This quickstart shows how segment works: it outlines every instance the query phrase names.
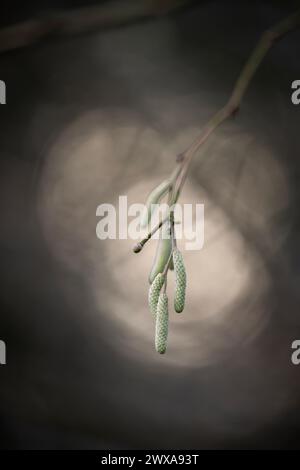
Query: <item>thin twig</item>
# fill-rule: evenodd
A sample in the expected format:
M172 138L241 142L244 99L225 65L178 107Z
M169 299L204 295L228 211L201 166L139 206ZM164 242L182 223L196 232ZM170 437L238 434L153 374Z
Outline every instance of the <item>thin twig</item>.
M164 0L163 2L152 0L116 0L111 2L98 5L83 7L74 9L55 11L50 11L39 18L35 18L3 28L0 32L0 52L3 52L29 46L43 39L79 34L115 27L132 23L147 18L155 17L167 14L190 3L190 0Z
M177 201L179 197L187 175L192 159L197 151L206 141L215 130L227 119L237 113L239 109L245 93L255 73L269 50L277 40L281 39L286 34L300 26L300 10L263 33L260 40L247 61L236 82L232 93L226 105L219 110L208 122L203 128L201 133L184 152L178 155L176 159L179 166L175 183L173 184L171 196L169 199L172 207ZM139 243L132 249L136 253L140 252L145 244L170 216L170 207L165 218Z
M174 211L173 204L174 206L173 197L173 189L175 185L179 175L182 170L180 166L179 166L174 169L170 178L171 183L171 187L168 193L168 202L167 200L168 209L165 215L160 221L157 225L148 232L147 236L134 246L133 249L134 253L139 253L143 248L149 239L150 240L157 230L159 230L166 221L170 219L170 214L172 210Z
M300 10L282 21L269 30L266 30L262 35L260 40L242 70L237 80L232 93L226 105L217 112L204 127L201 133L186 151L180 154L178 161L183 163L186 162L186 168L181 177L184 181L190 163L194 155L199 148L215 130L222 123L238 111L242 100L247 89L256 71L267 53L276 41L282 38L286 34L300 26ZM182 187L183 183L178 186Z
M174 224L174 206L173 206L170 213L170 231L172 243L172 253L177 246L175 233Z
M173 252L176 247L176 242L174 228L174 208L171 209L169 217L170 227L170 234L172 245L171 251L167 262L164 268L163 273L166 279L165 281L164 292L166 291L167 281L167 274L170 267L171 261L173 256Z
M168 211L164 218L148 233L146 237L136 244L133 249L134 253L139 253L143 248L147 241L155 234L157 230L159 230L162 226L169 218L169 211Z

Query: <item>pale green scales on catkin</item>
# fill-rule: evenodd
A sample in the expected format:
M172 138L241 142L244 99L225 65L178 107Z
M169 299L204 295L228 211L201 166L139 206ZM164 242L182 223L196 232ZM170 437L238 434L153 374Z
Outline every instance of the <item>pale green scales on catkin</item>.
M185 303L186 279L186 273L182 255L179 250L175 248L173 252L173 259L175 276L176 282L174 302L174 308L177 313L181 313L183 311Z
M168 329L168 298L166 293L160 293L157 308L156 318L155 335L155 348L158 353L163 354L166 352L167 345Z
M151 313L156 317L156 313L158 301L160 293L161 290L165 280L165 276L161 273L159 273L155 278L149 289L149 294L148 298L149 302L149 306Z

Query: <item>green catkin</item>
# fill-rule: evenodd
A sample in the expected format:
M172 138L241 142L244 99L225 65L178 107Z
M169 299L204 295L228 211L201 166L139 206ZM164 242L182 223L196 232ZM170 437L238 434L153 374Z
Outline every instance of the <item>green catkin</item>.
M149 275L149 282L151 285L154 280L158 273L162 273L170 257L172 249L172 241L170 235L170 224L167 220L163 225L161 229L161 235L157 245L156 253L153 265L151 271Z
M158 301L160 293L160 292L165 281L165 277L162 273L158 273L150 287L149 292L148 301L149 299L149 307L151 312L154 316L155 318L156 314Z
M183 311L185 303L186 279L186 273L182 255L176 247L173 252L173 259L175 276L176 282L174 302L174 308L177 313L181 313Z
M165 292L164 292L159 295L159 298L157 308L156 320L155 335L155 348L158 353L163 354L166 352L167 345L168 329L168 298Z
M160 201L170 188L171 183L170 180L165 180L152 190L148 197L146 201L144 210L142 214L140 224L141 228L146 228L150 222L155 206L153 205L159 204Z

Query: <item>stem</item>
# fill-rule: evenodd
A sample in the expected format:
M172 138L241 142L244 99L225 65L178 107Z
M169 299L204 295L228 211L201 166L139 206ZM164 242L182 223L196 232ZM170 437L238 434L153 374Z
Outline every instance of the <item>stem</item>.
M168 197L168 201L169 209L166 214L164 218L149 232L145 238L135 245L133 249L134 253L139 253L147 242L162 226L170 217L171 212L170 211L170 205L172 208L173 202L173 196L174 188L176 185L176 183L180 174L182 170L181 166L179 166L175 168L175 169L172 173L170 180L171 182L172 180L172 186L169 192ZM174 223L174 216L173 218L173 225Z
M173 250L172 250L169 257L167 262L162 273L165 277L167 274L167 272L169 268L170 262L172 258L173 252Z
M65 11L50 10L39 18L37 17L1 29L0 34L0 53L3 52L29 46L43 39L50 39L56 37L80 34L92 31L105 30L123 25L131 24L149 18L156 18L160 16L176 10L190 3L190 0L165 0L161 2L150 0L145 1L137 0L116 0L108 3L85 6Z
M135 245L133 249L134 253L139 253L143 248L147 241L153 236L155 232L161 228L164 223L168 220L169 216L169 211L168 214L147 234L147 236L138 243Z
M163 293L166 293L167 287L167 277L165 277L165 280L163 286ZM168 265L170 263L167 263L167 267Z
M184 152L178 155L176 160L179 165L173 172L171 177L174 182L172 189L169 194L168 203L172 206L176 203L178 199L183 186L193 157L201 145L203 145L209 137L224 121L233 115L238 111L243 98L255 73L269 50L277 40L281 39L286 34L300 26L300 10L299 10L262 34L261 38L249 58L242 70L236 82L231 95L227 103L218 111L213 116L204 127L201 133ZM140 252L145 244L170 216L170 209L164 219L139 243L132 249L136 253Z
M226 105L215 114L204 127L200 135L195 140L188 149L177 157L177 161L185 163L185 167L181 175L179 185L179 191L181 190L191 161L198 148L202 145L215 130L219 126L227 119L238 111L242 100L247 89L256 71L269 50L277 40L281 39L284 35L300 26L300 10L282 21L269 30L265 31L262 35L260 40L247 61L236 82L232 93Z
M168 211L165 217L162 219L160 221L150 232L148 232L147 236L139 242L133 247L133 251L134 253L138 253L142 250L144 246L151 238L156 232L156 231L160 229L165 222L169 219L169 215L170 215L169 211Z
M257 69L269 50L274 44L278 40L290 31L300 26L300 10L275 26L270 30L265 31L246 64L243 69L236 83L232 94L229 101L233 107L239 107L243 97Z
M174 208L173 208L170 213L170 228L171 232L172 248L172 253L177 246L175 234L174 225Z
M170 255L166 264L163 271L163 275L166 277L165 286L165 290L166 292L167 277L167 273L169 269L170 264L173 254L174 248L176 248L176 242L174 230L174 209L172 209L169 216L170 220L170 234L172 242L172 249Z

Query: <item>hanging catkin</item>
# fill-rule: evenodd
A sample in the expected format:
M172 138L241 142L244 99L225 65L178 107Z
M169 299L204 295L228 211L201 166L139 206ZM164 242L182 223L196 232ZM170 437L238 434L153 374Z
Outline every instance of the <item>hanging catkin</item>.
M155 316L156 316L157 306L160 293L160 292L165 280L165 276L161 273L158 273L154 280L149 289L149 294L148 298L149 302L149 306L151 313Z
M167 345L168 329L168 298L165 292L160 294L157 307L156 321L155 334L155 348L158 353L163 354L166 352Z
M181 313L183 311L185 302L186 280L186 273L182 255L176 247L173 252L173 259L175 276L176 282L175 293L174 304L174 308L177 313Z

